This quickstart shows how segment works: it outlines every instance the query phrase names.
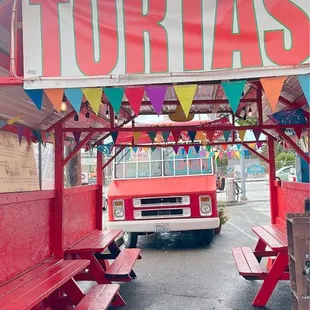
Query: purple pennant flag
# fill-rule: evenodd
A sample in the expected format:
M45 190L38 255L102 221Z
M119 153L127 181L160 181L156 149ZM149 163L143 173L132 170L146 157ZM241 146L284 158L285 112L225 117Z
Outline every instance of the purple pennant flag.
M178 154L179 148L181 146L173 146L173 149L176 155Z
M157 115L160 115L162 111L163 104L164 102L167 89L167 86L164 86L160 87L148 87L145 89L146 93L149 98L149 99L152 104Z
M20 146L22 142L22 140L24 128L23 126L17 126L18 134L18 138Z
M232 155L232 152L231 151L227 151L227 158L230 159L231 159Z
M258 129L254 129L253 132L254 135L257 142L259 140L261 133L262 132Z
M199 152L199 156L202 157L206 157L206 151L204 150L200 150Z
M76 144L78 144L80 140L81 132L81 131L77 132L73 132L73 135L76 142Z

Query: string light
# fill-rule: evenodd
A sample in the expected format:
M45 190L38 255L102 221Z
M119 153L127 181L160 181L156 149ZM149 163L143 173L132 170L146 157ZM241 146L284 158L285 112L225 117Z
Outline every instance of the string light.
M66 98L64 94L60 108L61 112L66 112L68 107L67 108Z
M74 117L74 121L79 121L79 117L78 114L75 114Z
M251 117L253 113L252 112L251 106L248 111L250 117Z

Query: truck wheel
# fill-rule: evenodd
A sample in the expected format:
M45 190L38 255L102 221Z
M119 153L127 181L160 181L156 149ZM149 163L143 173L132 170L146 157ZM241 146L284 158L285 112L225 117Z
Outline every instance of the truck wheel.
M201 230L196 232L197 238L198 243L205 244L207 245L211 243L213 239L215 232L215 230L213 229L210 229L206 230Z
M139 233L129 232L124 232L123 237L124 243L126 248L135 248L137 244L138 234Z

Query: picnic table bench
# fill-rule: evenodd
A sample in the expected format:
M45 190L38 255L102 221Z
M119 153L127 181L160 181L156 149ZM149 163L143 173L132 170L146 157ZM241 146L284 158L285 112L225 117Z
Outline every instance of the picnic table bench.
M77 309L92 309L90 306L95 303L102 305L101 309L106 309L111 303L117 294L119 287L118 285L109 287L105 286L99 286L91 291L89 295L85 295L73 278L77 274L86 268L91 263L87 260L62 260L52 259L43 263L0 286L0 310L17 310L40 309L44 309L47 307L52 307L72 305L77 306ZM88 305L88 308L83 306Z
M265 306L267 303L275 287L279 280L289 280L288 261L288 246L286 233L284 227L277 225L263 225L261 226L253 227L252 230L259 238L253 252L250 247L243 247L233 248L232 251L239 274L248 280L262 280L264 281L260 289L254 299L252 305L255 306ZM264 257L274 258L271 268L267 268L261 264L261 259Z

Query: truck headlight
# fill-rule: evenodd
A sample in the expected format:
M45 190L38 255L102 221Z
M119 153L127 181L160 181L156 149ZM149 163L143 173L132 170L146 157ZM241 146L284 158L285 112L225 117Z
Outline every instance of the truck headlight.
M210 216L212 213L212 204L211 197L209 196L200 196L199 199L200 215L203 216Z
M125 208L124 201L122 200L114 200L112 204L113 206L113 218L116 220L124 220L125 218Z

